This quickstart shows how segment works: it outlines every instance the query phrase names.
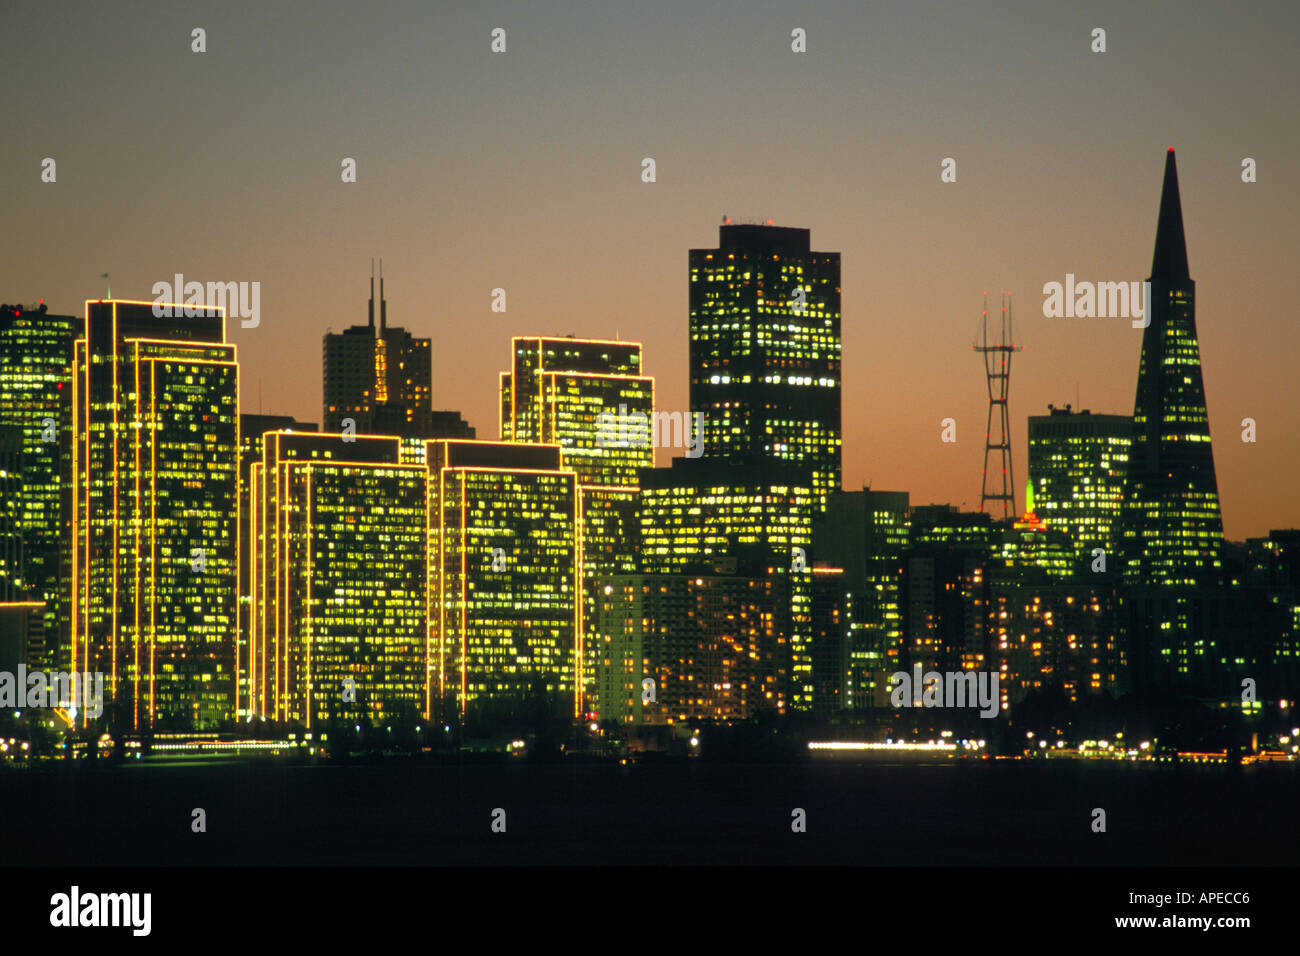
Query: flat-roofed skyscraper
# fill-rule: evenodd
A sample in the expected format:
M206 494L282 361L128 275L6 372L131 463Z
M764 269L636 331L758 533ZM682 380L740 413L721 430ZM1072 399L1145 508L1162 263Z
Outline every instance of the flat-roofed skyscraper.
M264 435L262 459L250 468L254 566L251 570L254 628L247 668L252 699L241 701L241 710L274 719L299 721L309 728L334 718L383 720L423 713L427 691L427 570L426 471L423 465L400 463L399 438L360 436L346 443L341 435L282 431Z
M578 472L585 487L636 487L639 470L654 464L648 426L645 434L627 435L621 441L612 429L602 428L603 416L646 416L647 424L653 409L654 379L642 374L641 343L564 337L515 337L512 341L512 368L501 374L501 438L506 441L559 443L564 466Z
M559 445L436 439L428 443L429 597L430 694L424 712L448 716L492 706L532 708L543 697L574 717L579 711L583 683L581 515L577 474L562 467Z
M585 660L597 658L596 608L600 581L605 575L630 573L636 568L633 521L640 469L653 466L654 379L642 374L641 344L633 342L536 336L513 338L511 370L500 373L501 439L508 441L559 444L563 465L577 473L581 493L584 573ZM584 667L584 693L590 702L596 697L595 668Z
M233 716L239 583L239 380L235 346L225 341L225 318L220 308L121 300L87 301L84 337L75 342L73 394L73 555L72 670L104 672L108 714L122 728L209 728Z
M754 465L778 460L807 469L820 506L841 484L841 290L839 253L811 251L809 229L754 225L722 225L718 249L690 249L690 411L705 415L704 455Z
M70 487L65 467L70 451L73 341L82 333L81 317L52 314L42 302L36 306L0 305L0 426L19 429L22 443L18 453L21 493L14 501L24 560L22 579L15 583L27 597L44 602L43 627L29 649L29 664L51 670L67 662L69 581L66 542L70 537Z
M771 644L747 650L768 671L761 707L781 713L812 710L816 707L813 671L812 570L809 553L816 502L814 492L803 481L808 473L792 465L777 463L761 471L719 459L676 458L670 468L645 470L637 508L641 542L640 567L647 575L699 571L734 563L747 578L770 578L781 603L772 612ZM704 628L727 627L724 623L699 622Z
M1104 550L1110 569L1116 565L1115 547L1131 441L1132 421L1131 416L1092 414L1089 410L1073 411L1068 404L1063 408L1049 407L1049 415L1028 417L1028 468L1036 515L1047 527L1068 533L1076 559L1093 565L1095 548Z
M30 596L25 582L22 517L24 500L22 474L23 433L17 426L0 425L0 605L26 601Z
M888 677L899 670L903 654L903 585L905 556L909 543L909 494L905 492L877 491L866 489L830 495L827 508L815 521L812 556L844 570L842 589L849 597L852 612L844 630L849 643L844 652L842 708L853 710L889 705Z

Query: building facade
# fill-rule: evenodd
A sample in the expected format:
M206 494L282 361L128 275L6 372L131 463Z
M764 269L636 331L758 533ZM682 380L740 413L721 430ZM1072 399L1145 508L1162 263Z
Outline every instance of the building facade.
M899 671L904 655L904 586L905 558L910 538L909 493L866 490L832 493L825 511L814 525L813 554L816 562L842 569L841 590L845 593L831 607L839 607L845 633L841 690L841 709L854 711L889 706L889 676Z
M811 251L810 230L760 225L722 225L717 248L689 251L690 365L689 391L691 412L705 416L704 455L756 466L775 461L806 469L820 508L841 483L841 293L839 253Z
M1088 409L1073 412L1068 404L1062 409L1049 406L1049 415L1028 417L1028 455L1029 475L1035 503L1033 509L1046 525L1068 533L1076 559L1092 567L1097 549L1104 551L1108 571L1117 565L1116 543L1131 441L1132 420L1130 416L1092 414Z
M654 451L649 426L654 412L654 380L643 374L640 343L563 337L514 337L511 369L500 374L501 439L505 441L559 444L563 466L575 472L581 492L584 569L584 657L595 660L599 641L595 626L600 580L609 575L630 573L636 569L632 522L640 470L653 465ZM584 670L584 697L595 710L596 669L589 667Z
M560 445L447 440L427 443L429 540L428 561L430 684L425 713L462 716L490 701L526 707L534 695L565 701L565 709L575 717L581 712L584 662L582 583L581 494L576 473L562 466Z
M368 325L347 327L342 333L327 333L323 340L323 426L327 432L343 431L350 419L357 433L409 435L426 439L433 436L431 339L415 337L401 327L388 327L382 274L380 278L380 312L378 326L375 320L374 275L371 277Z
M788 674L788 655L779 637L790 605L786 582L771 576L713 572L615 575L605 579L598 608L598 632L603 636L597 663L599 717L638 724L674 724L705 720L727 723L750 719L782 698Z
M646 573L706 572L727 561L750 577L773 577L775 590L787 604L778 618L786 662L771 698L764 696L763 706L779 713L814 710L811 537L816 498L803 469L773 465L759 473L737 464L706 457L701 459L676 458L670 468L644 471L638 505L641 570Z
M1134 682L1140 687L1178 686L1202 694L1232 693L1233 616L1225 600L1222 523L1196 328L1195 283L1190 278L1175 157L1172 148L1167 152L1151 273L1133 416L1133 436L1121 515L1121 554L1126 620Z
M102 672L113 723L122 728L211 728L234 715L239 592L239 378L235 346L225 341L225 315L217 308L161 304L174 315L159 317L152 302L97 300L86 303L85 336L75 343L73 394L73 444L71 669Z
M246 663L250 693L240 712L311 727L339 718L377 721L424 712L428 686L426 468L400 463L399 439L362 436L346 442L343 435L278 431L264 436L262 460L250 468L251 529L255 558L251 572L253 629Z
M83 329L83 318L49 313L43 302L33 307L0 305L0 427L17 428L21 434L19 475L21 483L20 507L17 516L23 555L23 574L18 586L29 599L43 601L43 627L28 648L31 664L50 670L69 660L70 563L71 513L70 471L73 344Z

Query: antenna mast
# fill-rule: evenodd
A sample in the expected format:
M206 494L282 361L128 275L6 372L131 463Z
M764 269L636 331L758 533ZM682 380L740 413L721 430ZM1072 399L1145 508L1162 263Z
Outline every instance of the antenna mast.
M1002 502L1003 519L1013 517L1016 513L1008 402L1011 355L1023 348L1009 343L1012 336L1011 294L1004 290L1002 295L1000 344L989 345L989 330L986 292L982 314L983 345L972 346L974 350L984 355L989 403L986 431L986 447L982 478L981 511L987 512L989 501ZM990 491L989 460L996 451L1001 458L1001 492ZM995 442L993 428L995 408L998 412L998 434Z

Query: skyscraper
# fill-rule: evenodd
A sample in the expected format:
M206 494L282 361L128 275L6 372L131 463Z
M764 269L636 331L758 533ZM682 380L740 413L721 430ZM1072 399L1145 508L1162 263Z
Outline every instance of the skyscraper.
M29 648L32 665L51 668L66 662L68 648L59 653L60 634L67 641L69 551L63 543L70 537L70 491L64 466L71 441L72 346L83 325L80 317L52 314L43 303L33 307L0 305L0 425L21 430L21 508L17 517L22 539L24 559L22 588L28 596L45 603L43 636Z
M988 578L995 528L987 512L963 512L949 505L924 505L911 508L909 546L904 555L905 574L903 588L905 653L902 670L919 663L926 667L941 670L986 669L988 646Z
M564 700L567 713L577 716L583 687L581 508L577 474L562 467L560 446L553 444L440 440L428 442L429 600L429 669L433 677L425 713L466 713L484 703L526 706L543 694L551 701Z
M75 343L73 407L72 670L103 671L111 715L124 727L207 728L233 715L239 582L239 380L235 346L225 341L225 317L218 308L120 300L87 301L85 335Z
M640 343L563 337L516 337L512 339L512 370L500 373L501 437L504 441L559 443L564 466L579 473L583 486L636 488L638 471L654 462L648 433L620 440L601 429L602 415L649 415L653 410L653 378L643 375Z
M654 407L654 379L642 374L641 344L633 342L537 336L512 338L512 368L500 374L501 437L503 441L559 444L563 466L576 472L581 491L584 576L585 659L596 659L596 603L600 578L635 571L633 512L640 470L654 465L651 429ZM584 693L595 697L595 668L586 667Z
M431 365L431 339L413 337L405 328L388 327L381 265L379 325L375 325L374 275L371 279L368 325L347 327L342 333L326 333L323 342L323 425L327 432L342 431L345 419L353 419L357 433L380 433L432 438Z
M777 460L807 469L820 508L841 483L841 295L839 253L810 251L810 230L771 225L721 225L718 248L690 250L690 411L705 415L704 455L753 466Z
M807 471L789 463L773 462L760 471L716 458L676 458L670 468L644 470L637 508L641 544L640 565L645 574L708 572L724 561L733 563L748 578L769 578L780 603L773 611L775 649L763 652L775 679L765 690L762 706L779 713L814 709L811 537L817 497L806 483Z
M597 662L600 718L643 723L675 723L700 719L724 721L745 720L784 701L788 661L779 638L779 626L789 605L786 580L775 576L709 572L614 575L604 579L597 613L602 641ZM654 681L652 694L643 682L648 678Z
M289 416L253 414L240 414L240 511L239 515L240 567L240 592L239 631L236 649L236 704L237 716L246 716L251 695L249 666L251 650L251 638L256 625L250 611L252 607L251 577L257 545L251 526L252 515L250 478L252 466L262 461L265 434L279 431L318 432L317 424L300 422Z
M24 493L22 477L23 434L21 428L0 424L0 603L23 601L29 597L24 566L22 517L24 509Z
M813 557L844 570L842 586L848 598L846 614L842 707L850 711L888 705L888 677L899 670L903 652L903 574L910 533L908 492L864 490L831 494L827 508L814 525Z
M1108 569L1115 566L1116 531L1121 508L1131 440L1132 420L1129 416L1093 414L1088 410L1072 412L1068 404L1063 409L1049 406L1049 415L1028 417L1028 452L1030 482L1036 515L1049 527L1069 534L1076 559L1093 564L1095 548L1105 551Z
M386 719L423 712L427 690L426 570L427 566L426 471L423 465L399 463L399 439L361 436L345 443L341 435L282 431L266 434L261 461L250 467L253 551L252 585L254 630L247 662L251 700L241 700L241 710L274 719L299 721L309 728L332 717Z
M1123 515L1124 582L1141 587L1204 586L1220 583L1223 532L1195 321L1195 283L1190 279L1174 150L1167 153L1146 313L1133 418L1133 439L1126 478Z
M1119 642L1118 613L1114 577L1093 572L1091 562L1077 562L1073 542L1065 530L1044 523L1035 512L1036 498L1031 481L1026 490L1026 512L1021 519L995 525L992 538L993 552L988 568L986 593L989 654L987 661L1001 672L1001 705L1006 708L1017 704L1031 691L1054 687L1074 703L1089 694L1114 693L1119 687L1119 677L1126 664Z

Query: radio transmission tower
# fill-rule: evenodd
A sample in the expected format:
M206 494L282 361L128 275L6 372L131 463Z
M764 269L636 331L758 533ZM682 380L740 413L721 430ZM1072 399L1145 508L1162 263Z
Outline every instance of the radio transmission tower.
M974 345L973 350L984 354L989 402L986 430L986 448L982 479L981 511L987 512L989 501L1002 502L1003 518L1014 517L1016 513L1008 402L1011 355L1022 348L1010 343L1012 334L1011 294L1003 290L1001 297L1001 330L999 344L989 345L989 327L986 292L982 314L982 345ZM1001 460L1001 484L999 493L994 476L993 490L990 490L990 459L997 451ZM998 424L997 441L993 440L995 412Z

